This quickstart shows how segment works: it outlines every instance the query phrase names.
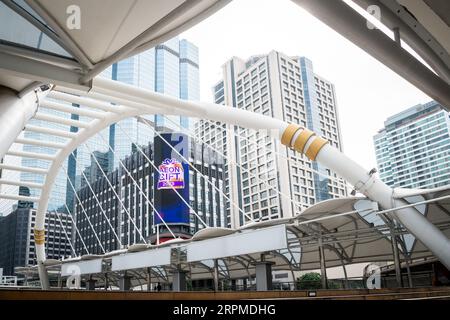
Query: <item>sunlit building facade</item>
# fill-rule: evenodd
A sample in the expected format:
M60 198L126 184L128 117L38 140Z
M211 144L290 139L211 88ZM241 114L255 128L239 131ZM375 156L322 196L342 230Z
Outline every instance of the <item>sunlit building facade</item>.
M154 91L184 99L199 100L198 48L187 40L180 40L174 38L159 46L119 62L104 71L100 76L112 79ZM85 185L88 175L80 173L92 164L91 150L108 153L110 158L108 171L112 171L119 166L119 159L123 159L133 152L132 141L145 146L153 137L152 131L144 124L132 118L119 121L120 129L115 124L91 138L87 143L90 150L84 145L79 146L74 152L64 163L55 181L55 186L52 190L49 203L48 210L72 211L72 206L75 200L74 191ZM5 171L3 178L18 180L20 174L20 180L43 184L45 176L35 173L22 173L12 177L15 172ZM5 161L20 162L24 166L47 169L49 164L46 160L6 157ZM63 143L66 139L26 130L23 137L27 139L40 140ZM54 123L33 119L29 123L35 126L45 126L64 131L74 131L78 129L62 124ZM56 154L56 149L30 145L16 145L12 148L19 148L23 151L51 154ZM52 115L56 115L82 121L86 120L82 116L66 114L58 111L42 108L40 112ZM167 126L178 129L177 125L158 116L147 116L150 121L157 121L158 127ZM1 213L8 214L17 206L17 201L10 200L2 204ZM20 194L36 197L40 195L40 189L20 190ZM172 121L189 129L189 122L186 118L172 117ZM4 192L19 194L19 187L13 186L8 186ZM130 137L125 136L121 130L125 130ZM113 148L114 153L108 148L108 143Z
M230 204L227 209L227 221L229 226L237 227L250 221L267 220L294 216L304 209L322 200L346 196L347 192L344 181L334 173L302 155L281 146L279 142L267 137L267 133L232 126L216 124L206 121L200 121L196 127L197 134L201 135L203 140L220 150L227 156L228 162L225 166L226 176L226 189L235 205ZM263 114L307 127L328 140L330 144L342 151L342 141L334 85L325 79L314 73L311 61L303 57L290 57L279 52L273 51L267 55L255 56L246 61L234 57L223 66L223 79L216 84L213 89L215 103ZM234 159L239 166L230 163L229 158Z
M112 65L111 79L171 96L187 100L199 100L200 93L199 82L198 48L187 40L176 37L142 53ZM120 129L114 125L110 128L109 139L115 153L113 168L117 168L119 164L119 159L123 159L133 152L131 139L141 145L147 145L153 138L153 134L146 124L131 118L119 122ZM154 122L158 131L167 128L174 130L179 130L179 125L189 129L189 121L185 118L177 116L169 116L169 121L162 116L156 115L146 117L150 122ZM120 128L126 131L130 138L123 134Z
M450 184L450 114L439 103L432 101L425 104L419 104L388 118L384 123L385 127L374 136L375 151L380 178L387 184L393 187L412 188L429 188L438 187Z

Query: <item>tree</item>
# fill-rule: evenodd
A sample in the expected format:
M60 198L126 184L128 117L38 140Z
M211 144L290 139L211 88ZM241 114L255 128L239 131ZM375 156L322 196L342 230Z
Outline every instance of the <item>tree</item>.
M319 289L322 288L321 280L321 276L319 273L311 272L305 274L298 278L297 279L297 288L301 290Z

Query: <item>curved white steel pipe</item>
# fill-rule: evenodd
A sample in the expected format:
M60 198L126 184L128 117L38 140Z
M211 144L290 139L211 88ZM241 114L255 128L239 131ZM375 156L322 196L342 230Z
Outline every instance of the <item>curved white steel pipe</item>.
M248 128L268 130L268 134L280 140L286 145L306 154L312 160L316 160L334 171L345 179L359 191L371 199L378 202L382 208L387 209L395 207L399 200L393 200L393 190L376 177L369 175L367 171L336 149L327 144L325 140L318 138L313 134L304 136L309 130L297 126L293 126L283 121L240 109L226 107L210 103L198 103L180 100L153 92L114 81L100 78L94 80L92 90L88 93L81 94L96 97L106 101L106 97L110 97L109 102L119 101L124 104L114 106L115 113L108 112L103 119L93 120L88 127L80 130L75 138L56 154L56 158L51 167L47 176L37 211L36 222L36 229L43 229L50 191L62 163L74 149L93 135L114 123L126 118L136 116L148 114L185 115L223 122ZM396 211L396 217L409 231L421 241L440 259L443 264L450 268L450 240L421 214L412 207ZM38 262L45 262L45 254L44 245L37 245L36 251ZM303 139L300 150L297 142ZM74 100L81 102L81 98L74 96ZM91 104L98 103L94 100L89 100ZM66 95L67 101L70 101L70 95ZM286 133L289 139L286 141Z
M35 91L31 91L21 98L17 94L17 92L5 87L0 87L0 140L1 138L0 147L0 160L4 157L11 145L19 135L27 123L33 116L36 112L38 107L38 97Z
M104 118L93 120L87 128L80 130L75 138L69 141L65 147L56 154L55 159L52 163L44 182L44 186L41 193L41 197L38 206L36 217L35 230L44 230L45 224L45 215L47 210L51 189L64 160L81 144L100 131L114 123L127 118L154 112L156 111L150 107L147 107L145 111L121 106L115 106L118 113L107 113ZM45 261L45 243L40 244L36 244L36 255L38 263Z
M343 177L359 191L380 204L382 208L387 209L395 207L399 202L393 198L393 189L376 177L368 173L365 169L336 149L328 144L324 140L308 134L309 130L297 129L289 137L289 141L283 141L283 135L289 132L289 124L280 120L236 108L228 108L210 103L197 103L178 99L110 80L98 78L94 82L91 92L107 94L111 96L117 96L144 104L155 102L170 109L174 108L188 112L193 116L224 122L235 125L257 129L268 129L270 135L281 140L286 145L306 154L312 160L316 160ZM450 269L450 240L435 226L413 207L396 211L395 216L409 231L437 256L446 267Z

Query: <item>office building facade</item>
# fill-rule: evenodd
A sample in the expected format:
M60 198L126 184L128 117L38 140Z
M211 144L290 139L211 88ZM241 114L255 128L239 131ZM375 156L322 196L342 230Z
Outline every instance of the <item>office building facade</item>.
M5 216L0 218L0 268L3 268L4 275L14 275L14 268L36 265L34 234L34 229L36 214L36 210L29 208L19 208ZM45 237L46 253L48 259L59 259L66 258L74 254L70 245L70 240L72 237L72 221L68 213L54 212L47 212L45 220L45 227L46 233Z
M124 159L122 166L91 184L96 197L87 186L78 191L80 202L75 203L76 222L89 253L102 253L102 249L94 233L96 233L106 252L121 248L118 239L123 247L136 243L143 243L141 236L148 242L154 243L158 232L160 239L168 240L172 237L163 224L159 223L159 230L156 230L155 221L159 219L153 208L163 208L157 212L167 219L169 213L164 211L164 206L159 204L160 199L155 196L155 179L158 179L158 172L138 150ZM226 200L220 190L224 189L223 174L223 160L220 155L211 151L206 145L196 143L186 137L189 146L187 151L182 151L183 155L198 172L189 165L189 182L184 187L189 189L189 197L187 201L193 210L189 210L188 223L174 223L166 221L173 232L184 237L189 237L204 226L195 214L193 209L208 226L217 227L226 227L225 216ZM150 160L154 161L155 151L153 141L141 150ZM77 254L85 254L86 250L78 235L75 244ZM132 180L127 171L133 176ZM201 176L200 171L207 179ZM160 163L154 163L158 167Z
M171 96L187 100L199 100L200 93L199 82L198 48L187 40L176 37L168 41L140 54L114 64L112 68L111 77L115 80ZM118 160L130 155L133 151L130 139L122 133L116 125L112 125L109 134L110 145L114 148L114 157L113 168L118 168ZM147 145L153 138L153 134L146 125L139 122L133 118L120 121L119 126L126 131L129 136L140 145ZM178 124L189 130L189 121L186 117L168 116L170 121L159 115L145 117L150 121L155 123L158 131L167 128L174 130L179 130Z
M196 131L206 143L221 151L230 159L235 159L239 166L226 162L226 189L235 204L255 221L291 217L317 202L331 198L346 196L347 192L344 181L331 171L295 152L284 148L277 142L267 136L267 132L260 132L227 125L216 124L206 121L200 121L196 127ZM223 64L223 79L214 86L213 91L215 103L251 111L277 118L309 128L328 140L330 144L342 151L342 144L334 84L314 73L311 61L303 57L290 57L279 52L273 51L267 55L255 56L245 61L235 57ZM229 227L237 227L249 221L242 212L230 204L227 209L227 222Z
M143 88L184 99L199 100L198 47L186 40L180 40L176 37L154 48L119 62L102 72L99 76L112 79ZM78 147L74 152L64 163L55 181L55 186L51 192L49 203L49 210L71 212L75 200L74 193L86 183L85 178L81 173L91 162L91 151L107 153L110 158L108 172L118 167L118 159L122 159L131 154L133 143L114 124L88 141L90 151L83 145ZM120 127L127 132L133 141L141 145L146 145L153 137L153 132L133 118L120 121ZM20 180L42 184L45 176L35 173L26 173L16 174L11 171L6 171L2 173L4 179ZM24 166L47 169L49 165L49 161L24 158L14 159L11 155L2 160L8 162L20 163ZM61 143L66 142L65 138L52 136L37 132L25 131L22 136L27 139L48 141ZM29 123L35 126L74 132L79 129L62 124L33 119ZM40 189L19 190L16 186L2 186L4 192L23 195L28 194L33 197L39 197ZM51 155L55 154L57 150L52 148L44 148L32 145L16 145L21 151L43 153ZM55 115L69 119L84 121L85 117L66 113L41 107L40 113ZM12 200L3 203L0 212L6 215L17 207L17 201ZM168 123L160 116L148 116L149 121L157 121L158 126L171 126L175 129L179 128L175 125ZM171 120L189 129L189 120L174 116ZM108 144L114 149L114 153L109 150ZM62 104L66 102L55 101Z
M391 187L414 188L433 188L450 184L450 114L439 103L432 101L425 104L419 104L388 118L384 123L385 127L374 136L374 145L379 174L381 179Z

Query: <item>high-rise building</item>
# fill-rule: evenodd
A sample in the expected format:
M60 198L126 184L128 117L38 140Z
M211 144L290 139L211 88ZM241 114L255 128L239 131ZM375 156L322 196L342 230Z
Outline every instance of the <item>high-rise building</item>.
M419 104L388 118L384 123L384 127L374 137L374 145L380 178L387 184L392 187L415 188L432 188L450 184L450 114L439 103L432 101L425 104Z
M179 98L185 100L192 100L196 101L200 100L200 90L199 67L199 51L197 46L184 39L180 41L179 49L180 47L180 94ZM183 128L194 129L194 124L191 118L184 117L180 117L180 123Z
M176 37L168 41L140 54L114 64L112 68L112 79L171 96L188 100L198 100L200 95L199 83L198 48L187 40L180 40ZM110 144L114 149L115 154L113 168L118 168L118 159L122 159L131 154L133 150L131 140L122 134L121 130L112 125L110 129ZM141 145L147 145L153 138L153 134L146 125L139 122L133 118L120 121L119 126L126 131L132 139ZM178 124L189 129L189 119L177 116L168 116L170 121L159 115L145 117L155 123L158 130L169 128L173 130L179 130Z
M61 169L57 176L54 184L56 187L52 188L49 201L48 208L49 211L58 210L64 210L63 206L66 202L66 189L67 183L66 172ZM24 138L32 140L48 141L52 142L61 143L67 142L67 138L61 137L43 133L26 130L22 134ZM35 119L30 119L29 124L38 127L42 127L60 130L66 132L71 130L70 126L61 123L51 122ZM22 166L45 169L49 169L51 161L42 159L30 158L22 157L21 162ZM30 144L24 144L22 147L23 151L44 154L55 155L58 149L48 147L44 147ZM20 175L20 180L30 182L41 184L44 184L45 176L39 173L23 172ZM72 115L59 111L40 107L39 112L43 114L56 115L59 117L70 119ZM32 188L26 191L33 197L39 197L41 190ZM67 160L63 165L66 171L67 169Z
M162 189L156 184L161 180L158 173L143 154L138 151L125 158L122 166L93 182L91 186L95 193L95 197L87 185L78 191L79 202L75 204L76 220L81 236L76 238L75 245L77 254L85 254L84 243L90 253L102 253L102 249L95 235L96 233L106 252L121 248L117 236L123 246L143 242L141 236L153 244L158 233L160 241L169 240L172 236L167 229L153 208L155 207L174 233L178 236L187 238L204 227L193 211L210 227L225 227L225 209L226 199L223 195L223 160L220 155L210 150L206 145L196 143L185 135L172 132L173 142L182 136L187 145L180 153L189 161L189 165L175 154L173 155L187 168L182 188L177 189L181 197L181 190L186 191L185 198L193 210L187 207L170 188ZM166 154L171 152L159 137L155 137L155 142L151 141L142 151L162 172L159 156L155 156L164 148ZM175 204L176 209L182 206L186 206L186 210L181 216L173 216L171 204ZM168 143L171 139L165 133L164 138ZM166 194L161 196L158 192ZM192 169L193 165L197 170Z
M187 40L180 40L176 37L154 48L116 63L102 72L99 76L123 82L143 88L184 99L199 100L198 48ZM83 145L77 148L64 164L57 176L54 187L51 192L48 206L49 210L71 211L74 201L74 192L85 183L85 179L81 172L91 164L91 155L88 149ZM131 154L133 150L132 142L117 129L114 124L88 141L89 148L93 151L101 152L107 154L110 158L108 172L118 167L118 159L122 159ZM152 132L134 118L124 120L119 123L122 129L126 130L131 139L141 145L146 145L153 137ZM45 176L35 173L16 173L8 170L0 173L0 178L14 180L20 180L42 184ZM6 156L2 161L16 164L20 161L22 166L47 169L49 165L49 161L38 159L22 158L17 159L11 156ZM62 124L33 119L29 122L34 126L43 127L65 131L75 132L79 129ZM25 131L22 137L33 140L44 140L54 142L64 143L66 139L61 137L56 137L39 132ZM56 153L56 149L31 145L24 145L16 144L11 147L25 151L52 155ZM39 197L40 189L29 188L20 190L15 186L1 186L3 192ZM39 112L81 121L88 120L83 117L41 107ZM159 116L148 116L149 121L157 121L158 128L168 127L179 128ZM17 207L17 201L4 201L0 210L3 214L8 214ZM186 118L172 117L174 122L188 128L190 123ZM109 150L108 143L114 149L114 153ZM55 101L59 103L66 104L61 101ZM76 107L84 106L72 105Z
M235 203L256 221L295 216L302 210L319 201L348 195L345 184L335 173L300 154L286 148L267 136L267 132L260 132L228 125L214 124L207 121L200 121L196 126L196 133L202 136L204 141L238 163L241 167L227 163L225 167L226 175L226 191ZM342 143L334 85L325 79L314 73L312 62L305 57L290 57L275 50L266 55L255 56L245 61L235 57L223 65L223 79L213 87L214 102L229 107L239 108L274 117L306 127L321 135L328 140L330 144L342 151ZM230 204L227 209L228 226L236 227L248 222L241 211ZM287 161L288 157L296 160Z
M19 208L4 217L0 217L0 266L6 275L14 275L14 268L17 267L31 266L36 265L34 230L36 215L36 210L29 208ZM47 257L49 259L59 259L66 258L74 254L73 253L70 243L72 235L72 221L67 213L53 212L46 213L45 223L46 237L45 242Z

